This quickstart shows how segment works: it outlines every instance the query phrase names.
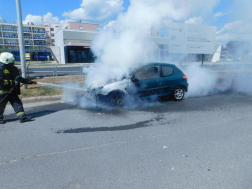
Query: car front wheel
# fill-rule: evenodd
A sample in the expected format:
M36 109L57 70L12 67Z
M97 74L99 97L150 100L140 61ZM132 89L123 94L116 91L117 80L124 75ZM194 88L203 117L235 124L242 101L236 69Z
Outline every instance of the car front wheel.
M123 94L118 92L115 92L111 94L108 96L108 102L110 106L115 107L119 107L123 106L123 102L125 94L124 96Z
M184 92L185 93L183 88L181 87L176 87L173 91L172 96L173 100L178 101L182 100L184 96Z

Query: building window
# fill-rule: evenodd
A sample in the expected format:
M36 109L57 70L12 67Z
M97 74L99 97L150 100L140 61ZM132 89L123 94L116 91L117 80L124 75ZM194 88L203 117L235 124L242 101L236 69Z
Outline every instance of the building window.
M56 26L54 27L58 27L60 26Z
M51 31L54 31L54 28L51 28Z
M54 34L52 32L51 37L54 37Z
M50 27L47 25L45 25L45 27Z
M78 28L82 30L82 26L78 26L80 27Z
M52 38L52 42L55 42L54 38L53 40Z

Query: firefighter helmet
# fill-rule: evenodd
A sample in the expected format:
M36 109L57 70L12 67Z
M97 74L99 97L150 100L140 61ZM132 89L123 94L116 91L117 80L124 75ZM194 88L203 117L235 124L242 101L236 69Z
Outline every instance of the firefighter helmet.
M4 52L0 54L0 62L3 62L1 63L7 64L14 63L15 59L13 55L13 54L6 52Z

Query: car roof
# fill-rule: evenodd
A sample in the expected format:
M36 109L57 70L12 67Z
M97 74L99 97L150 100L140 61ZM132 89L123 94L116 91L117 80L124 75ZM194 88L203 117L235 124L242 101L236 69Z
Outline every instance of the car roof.
M145 64L145 66L148 65L165 65L168 66L166 65L172 66L176 66L174 64L168 63L147 63L149 64Z
M167 63L146 63L142 65L137 68L137 70L141 69L147 66L156 66L161 65L168 66L177 67L173 64Z
M166 66L169 65L167 66L177 67L173 64L167 63L159 63L151 62L153 63L148 63L142 64L142 65L138 67L133 70L132 71L129 75L133 74L135 72L145 67L149 66L153 66L166 65Z

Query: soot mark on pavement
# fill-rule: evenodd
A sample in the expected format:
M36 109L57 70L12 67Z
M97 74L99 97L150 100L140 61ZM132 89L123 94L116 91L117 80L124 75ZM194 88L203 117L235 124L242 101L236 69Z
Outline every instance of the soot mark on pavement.
M155 121L160 121L164 119L162 115L161 117L160 115L153 119L144 121L138 122L134 124L120 126L108 127L96 127L78 128L74 129L60 130L55 133L59 134L64 133L64 134L69 133L78 133L93 132L110 131L119 131L135 129L140 128L148 127L152 126L151 123Z

